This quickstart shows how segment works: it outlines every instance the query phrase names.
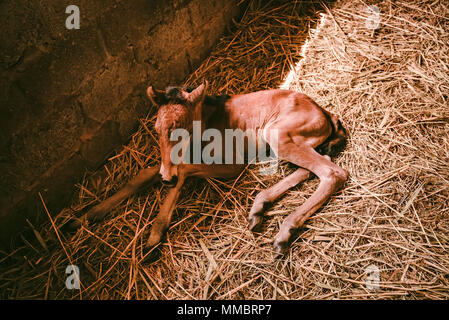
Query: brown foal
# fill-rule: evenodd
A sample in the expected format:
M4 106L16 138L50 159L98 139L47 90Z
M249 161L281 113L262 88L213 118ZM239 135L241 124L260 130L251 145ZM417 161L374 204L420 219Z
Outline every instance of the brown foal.
M274 250L278 253L284 253L288 247L293 233L316 211L327 201L332 194L339 190L348 178L347 171L333 163L330 158L343 149L346 143L346 132L337 118L320 107L308 96L294 91L275 89L230 96L206 96L207 81L194 89L171 87L164 91L157 90L150 86L147 91L150 100L159 107L155 128L159 136L161 159L161 165L143 169L122 189L112 196L91 209L80 219L73 221L72 226L77 227L85 220L99 220L112 209L143 186L159 181L172 186L153 223L147 245L151 248L159 243L169 226L176 203L185 180L190 177L201 177L232 178L238 176L246 165L240 163L220 164L224 162L208 164L204 163L191 164L182 162L175 165L171 158L171 152L176 142L170 139L172 131L180 128L192 133L193 121L200 121L202 130L213 128L223 133L225 129L257 130L274 151L279 159L289 161L300 168L273 186L261 192L256 196L248 217L249 227L252 231L261 224L264 211L268 205L280 197L283 193L307 179L311 172L320 178L320 184L316 191L298 208L285 219L273 242ZM219 157L224 158L224 151Z

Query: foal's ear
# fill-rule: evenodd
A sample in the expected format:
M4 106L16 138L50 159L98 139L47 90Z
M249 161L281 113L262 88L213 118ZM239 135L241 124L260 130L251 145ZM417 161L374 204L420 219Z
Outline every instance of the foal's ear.
M203 83L187 95L186 98L191 104L195 105L202 102L204 100L206 93L206 91L208 84L206 80L204 80Z
M149 98L154 105L158 107L168 103L168 100L166 96L165 91L156 89L151 86L149 86L147 90L147 94Z

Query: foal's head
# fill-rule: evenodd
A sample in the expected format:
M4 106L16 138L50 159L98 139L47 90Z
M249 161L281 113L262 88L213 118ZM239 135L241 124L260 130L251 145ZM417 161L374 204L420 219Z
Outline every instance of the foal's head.
M173 147L179 141L171 141L172 132L176 129L184 129L191 133L192 129L193 121L201 121L202 104L205 97L207 82L205 82L193 90L189 89L176 87L169 87L164 91L156 89L149 85L147 92L150 99L155 105L159 106L155 128L159 136L159 143L161 155L161 161L160 174L164 183L170 185L176 184L177 179L178 169L178 165L173 162L171 158L171 151ZM188 140L182 143L188 143Z

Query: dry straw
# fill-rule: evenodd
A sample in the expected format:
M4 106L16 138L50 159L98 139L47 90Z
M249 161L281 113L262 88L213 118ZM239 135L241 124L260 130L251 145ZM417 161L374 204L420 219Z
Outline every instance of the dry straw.
M278 87L293 69L284 87L304 92L341 118L350 133L349 145L335 161L351 173L347 185L305 224L285 260L273 260L271 242L285 216L302 203L317 188L317 179L313 179L290 191L268 211L262 233L254 234L247 230L245 218L257 192L274 183L294 169L285 163L275 176L260 176L256 167L250 167L236 180L192 181L185 186L165 243L149 254L143 249L151 223L160 206L165 190L161 188L150 188L124 202L101 223L91 225L70 236L56 231L72 212L66 209L40 230L35 230L36 239L24 239L25 245L0 260L4 266L0 275L2 298L159 299L447 299L449 295L449 200L449 109L449 7L442 1L388 1L370 2L342 0L328 6L306 1L272 2L252 1L232 34L222 39L210 56L187 80L187 84L198 84L204 77L210 81L210 92L231 94ZM139 130L123 148L97 173L87 173L71 208L77 210L100 201L116 191L141 168L158 162L158 150L153 129L154 117L153 111L141 123ZM70 262L80 267L81 289L70 291L65 288L65 268ZM375 3L380 13L379 29L369 28L367 6ZM378 267L380 283L366 287L367 271L370 266ZM300 48L309 35L311 39L302 53ZM318 30L308 34L310 24ZM320 8L323 13L321 20L316 12ZM152 258L154 262L144 262L144 258Z

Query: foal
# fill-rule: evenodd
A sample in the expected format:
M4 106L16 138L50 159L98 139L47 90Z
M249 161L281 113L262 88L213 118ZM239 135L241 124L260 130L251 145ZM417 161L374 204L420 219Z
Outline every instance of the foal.
M194 90L174 87L162 91L149 87L146 92L153 104L159 106L155 128L158 134L161 154L161 165L143 169L122 189L112 196L91 209L80 219L73 222L71 227L77 227L85 220L99 220L112 209L144 185L156 182L161 179L163 183L172 186L153 223L147 244L148 248L157 245L169 226L176 203L185 180L190 177L203 177L232 178L238 176L244 168L243 164L234 163L228 164L173 164L171 152L176 142L170 139L173 130L182 128L192 133L193 121L201 121L202 130L212 128L223 133L225 129L257 130L274 151L279 159L288 161L298 166L297 170L273 186L260 192L255 199L248 217L249 227L252 231L261 224L263 214L268 205L278 198L289 189L307 179L311 172L320 178L319 188L298 208L285 219L273 242L274 250L278 253L284 253L288 247L293 233L339 189L349 177L347 172L329 159L343 149L346 143L346 132L337 118L321 108L308 96L294 91L275 89L230 96L206 96L207 81Z

